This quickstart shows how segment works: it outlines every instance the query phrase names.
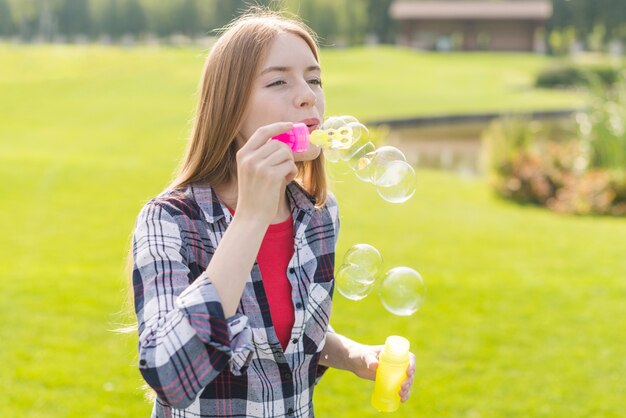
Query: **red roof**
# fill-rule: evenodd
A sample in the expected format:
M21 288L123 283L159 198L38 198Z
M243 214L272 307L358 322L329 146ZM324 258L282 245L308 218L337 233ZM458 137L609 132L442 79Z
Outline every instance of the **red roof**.
M552 7L550 1L436 1L394 1L390 9L390 16L397 20L419 19L438 20L461 19L488 19L545 20L549 19L552 13Z

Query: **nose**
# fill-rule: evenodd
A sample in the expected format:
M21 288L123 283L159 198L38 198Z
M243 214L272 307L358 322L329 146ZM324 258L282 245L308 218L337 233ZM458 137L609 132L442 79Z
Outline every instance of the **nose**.
M313 107L316 103L317 98L315 93L307 82L303 82L300 87L297 91L295 98L295 103L296 107L301 108Z

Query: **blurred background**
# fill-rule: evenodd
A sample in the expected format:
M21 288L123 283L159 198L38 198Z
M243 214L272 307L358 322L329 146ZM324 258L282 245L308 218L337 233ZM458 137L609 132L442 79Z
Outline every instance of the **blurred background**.
M381 250L386 269L404 265L421 272L427 287L426 304L413 316L398 317L385 310L375 292L356 303L336 293L331 323L340 332L364 343L379 344L391 333L407 337L418 360L413 396L393 417L621 417L626 407L626 319L626 259L623 254L626 234L626 82L624 78L626 37L626 0L481 1L287 0L255 3L296 13L319 34L328 115L353 115L368 127L374 144L399 147L417 172L417 191L409 201L397 205L381 199L373 185L357 179L345 163L328 164L332 188L339 201L342 226L336 263L353 244L368 243ZM109 417L150 416L136 365L136 334L115 332L133 321L125 269L132 231L139 209L171 181L182 156L193 115L202 65L220 27L247 8L248 1L215 0L0 0L0 335L0 417ZM368 403L374 384L332 369L315 390L316 414L322 417L372 417L378 415Z

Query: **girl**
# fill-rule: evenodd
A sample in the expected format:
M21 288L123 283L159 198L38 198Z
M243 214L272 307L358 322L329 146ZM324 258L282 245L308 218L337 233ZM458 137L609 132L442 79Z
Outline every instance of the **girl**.
M268 12L257 12L238 19L223 33L206 59L194 126L179 175L167 190L147 203L138 216L133 237L133 288L139 328L139 369L145 380L157 392L152 417L311 417L313 388L328 366L348 370L364 379L374 379L380 346L365 346L333 332L329 325L333 284L334 254L339 223L336 200L327 193L322 155L315 145L303 154L295 154L284 144L269 138L290 129L295 121L306 123L311 131L317 128L325 112L317 45L306 25ZM413 381L414 359L413 355L400 395L406 402Z

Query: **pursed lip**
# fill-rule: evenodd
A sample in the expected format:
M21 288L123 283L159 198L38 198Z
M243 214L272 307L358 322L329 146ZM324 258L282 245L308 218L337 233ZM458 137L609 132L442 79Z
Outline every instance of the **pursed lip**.
M320 120L316 118L310 118L308 119L307 119L299 121L299 123L303 123L308 126L309 132L309 133L318 128L319 124L320 124Z

